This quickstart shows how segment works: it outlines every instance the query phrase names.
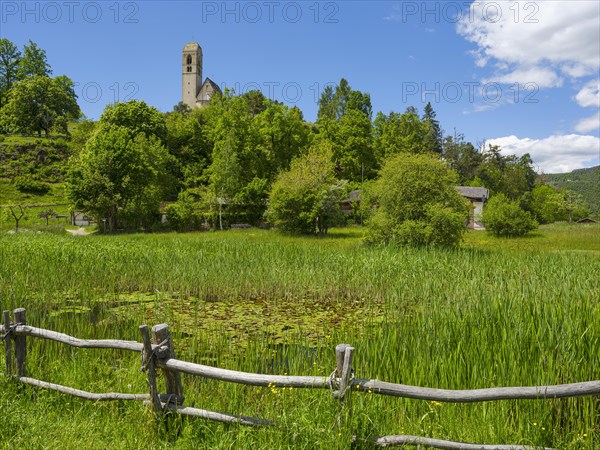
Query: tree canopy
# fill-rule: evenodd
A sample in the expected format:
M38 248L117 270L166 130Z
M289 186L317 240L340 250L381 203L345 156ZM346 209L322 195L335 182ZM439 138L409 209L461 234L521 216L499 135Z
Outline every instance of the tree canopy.
M373 198L377 208L368 223L369 231L368 240L373 243L390 242L413 245L436 245L453 246L458 244L466 228L466 222L468 215L468 208L465 200L454 187L458 176L434 155L413 155L399 154L387 159L380 172L380 176L373 188Z
M5 104L8 93L16 81L18 81L18 73L19 63L21 59L21 54L16 46L9 40L5 38L0 38L0 109Z
M277 228L286 232L308 234L322 234L327 232L328 228L337 224L341 219L340 203L344 196L344 183L336 182L335 167L332 161L333 152L330 143L322 142L311 147L306 155L301 156L293 161L289 170L279 174L273 185L270 195L270 205L267 214L268 220Z
M52 70L46 58L46 52L30 40L21 53L10 40L3 38L0 42L0 127L4 132L35 133L41 134L42 130L48 136L52 130L64 135L68 133L67 125L69 120L73 120L79 118L81 114L74 89L74 84L68 77L64 75L51 78Z
M131 100L130 101L108 105L105 109L101 116L100 121L101 126L106 127L110 127L114 126L126 128L134 137L143 132L149 138L153 136L165 143L167 136L167 129L164 115L155 108L148 105L143 101Z
M137 227L151 224L158 213L159 204L163 197L162 182L165 178L168 153L155 136L148 137L144 134L139 134L132 140L130 130L117 126L112 126L93 136L79 155L72 161L68 179L67 189L69 198L75 208L89 213L98 220L105 219L107 231L111 232L123 225Z
M14 83L8 94L8 100L6 104L0 111L0 119L2 127L13 132L30 133L36 133L41 134L42 130L48 136L53 129L62 133L66 133L67 120L79 118L81 112L77 104L72 82L67 76L60 76L53 79L42 75L36 75Z

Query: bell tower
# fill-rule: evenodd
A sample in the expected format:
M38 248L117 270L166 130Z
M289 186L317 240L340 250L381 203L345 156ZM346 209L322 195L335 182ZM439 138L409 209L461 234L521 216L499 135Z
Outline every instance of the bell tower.
M189 106L192 109L196 107L197 97L200 91L202 84L202 50L199 44L195 42L190 42L184 46L182 54L182 102Z

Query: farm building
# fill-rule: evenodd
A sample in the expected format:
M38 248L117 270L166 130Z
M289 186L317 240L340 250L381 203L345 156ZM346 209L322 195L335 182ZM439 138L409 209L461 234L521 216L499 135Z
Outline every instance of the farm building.
M471 202L471 210L467 227L476 230L483 230L485 229L481 221L481 216L485 202L489 199L489 190L483 187L479 187L457 186L456 188L460 194Z
M88 226L93 224L94 223L93 219L83 212L79 211L72 211L71 214L71 225L76 226Z
M346 214L350 214L353 210L353 204L356 208L360 205L359 190L353 190L348 194L348 198L344 199L341 203L341 207L342 211Z

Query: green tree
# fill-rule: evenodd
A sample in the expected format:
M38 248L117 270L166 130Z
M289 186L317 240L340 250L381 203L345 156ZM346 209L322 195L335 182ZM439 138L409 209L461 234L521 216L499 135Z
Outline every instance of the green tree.
M537 228L538 224L530 213L522 209L517 201L510 200L504 194L500 193L492 197L487 203L482 215L482 220L485 227L497 236L509 237L522 236Z
M419 118L418 114L414 108L409 107L405 113L401 114L392 112L387 116L382 113L378 114L374 122L375 130L375 142L376 154L383 159L401 153L426 153L432 151L427 140L428 126Z
M243 167L239 159L234 146L234 138L233 135L225 141L217 143L213 155L213 161L208 171L209 175L209 189L211 201L219 210L219 228L223 229L222 213L223 206L229 204L240 190L244 187Z
M352 90L347 80L342 78L336 87L326 86L323 91L319 100L318 121L321 123L333 120L338 120L346 114L346 112L352 110L361 112L371 119L372 113L372 109L371 100L369 95L360 91Z
M13 85L18 79L18 70L21 54L16 46L9 40L3 37L0 41L0 109L6 103L8 94Z
M350 109L336 122L329 122L328 126L324 127L321 137L329 140L333 145L333 158L336 168L338 178L356 182L360 182L366 179L371 179L376 175L377 161L373 148L373 135L372 124L367 115L360 111Z
M173 108L173 112L175 113L182 114L187 114L191 112L192 110L188 105L181 101L180 102L176 104Z
M334 90L332 86L329 85L324 88L319 100L318 121L321 122L329 120L335 120L337 117L337 113L336 106L334 102Z
M461 185L478 186L484 186L482 180L477 177L478 169L483 160L482 154L470 143L465 141L463 135L455 132L455 136L446 136L443 141L442 149L443 159L448 163L450 167L458 173L459 177L458 183Z
M32 76L14 84L8 95L8 102L0 111L0 120L3 127L13 132L30 133L36 132L40 135L43 130L48 137L52 128L56 129L57 125L62 125L58 132L67 133L66 124L69 119L76 119L80 116L81 112L77 104L72 81L66 76L57 77L53 79L46 76Z
M386 242L394 242L411 245L434 245L453 246L458 245L466 228L466 222L468 215L468 207L466 202L454 187L458 176L435 156L428 154L419 155L399 154L388 159L380 171L380 177L374 184L372 197L377 206L375 212L368 222L368 241L373 243Z
M425 146L429 151L440 154L442 153L442 133L439 122L436 118L436 114L432 107L430 102L428 102L424 109L422 120L424 127L424 134Z
M268 102L266 108L252 119L252 134L258 137L255 150L261 156L266 164L262 172L256 175L272 181L279 171L288 169L293 158L306 152L310 142L311 135L309 126L304 122L302 112L296 107L290 108L284 105L273 102Z
M236 191L234 185L240 187L246 185L256 176L261 177L268 166L265 156L256 151L258 138L252 125L252 117L247 101L242 97L233 95L232 91L226 91L223 95L215 96L206 111L207 131L207 137L212 146L212 162L210 170L210 178L218 177L222 181L227 175L218 174L219 170L224 169L228 171L233 170L233 160L245 170L236 172L236 180L228 183ZM236 193L232 191L226 193L232 197ZM218 185L223 185L220 180Z
M200 228L201 224L202 213L198 197L193 190L184 190L178 194L177 202L171 204L166 207L166 214L169 225L173 230L182 231L198 229Z
M539 184L532 191L524 194L520 201L521 206L526 210L531 212L536 220L541 224L545 224L552 223L559 220L565 220L567 215L567 210L564 196L551 186L546 184Z
M173 167L173 172L185 188L195 188L206 182L204 172L212 161L212 145L209 141L206 122L206 107L185 113L178 113L174 112L166 114L165 118L167 130L167 140L166 145L170 154L174 156L177 162L177 167Z
M75 123L73 129L71 133L71 141L78 150L82 149L90 138L91 138L97 129L98 123L88 119L84 117L82 119Z
M107 231L111 232L123 225L136 226L146 226L156 219L164 190L163 181L166 176L166 166L169 160L168 153L156 136L147 137L141 133L132 139L131 131L127 128L114 126L103 129L89 140L84 150L70 162L70 168L67 179L67 193L74 209L85 211L95 218L106 220Z
M100 126L109 128L114 126L127 128L134 137L143 132L149 138L153 136L157 138L164 144L167 138L167 128L164 115L155 108L148 105L143 101L131 100L130 101L113 104L107 106L101 116L100 121Z
M562 193L565 207L569 222L576 221L589 216L589 212L588 208L585 205L582 198L582 195L570 190L564 190Z
M502 193L512 200L517 200L525 193L530 191L534 188L536 176L531 158L527 153L518 158L514 155L502 155L500 147L490 145L482 155L483 159L477 170L477 176L482 180L484 184L493 194Z
M242 96L246 101L251 115L254 116L266 110L270 102L264 95L260 90L253 90L245 93ZM272 103L278 103L277 101Z
M45 50L41 49L37 44L30 40L28 45L25 44L22 57L19 62L17 78L23 80L30 77L50 77L52 70L49 64L48 64Z
M344 196L344 183L336 181L334 166L332 162L332 149L330 143L323 141L309 148L307 154L293 160L289 171L281 172L273 184L270 195L270 204L267 213L268 220L277 228L286 232L306 234L326 233L329 228L341 220L341 212L340 203Z

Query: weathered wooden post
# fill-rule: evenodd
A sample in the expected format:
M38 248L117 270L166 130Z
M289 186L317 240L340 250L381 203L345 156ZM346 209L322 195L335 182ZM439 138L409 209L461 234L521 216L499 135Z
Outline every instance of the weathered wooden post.
M156 381L155 365L154 360L155 356L152 347L150 336L147 325L141 325L139 328L141 332L143 341L144 349L142 353L142 371L147 371L150 397L151 397L150 402L154 413L155 421L160 422L162 411L162 407L157 388Z
M354 350L354 348L347 344L338 344L335 349L336 355L336 378L339 378L337 389L334 393L334 397L338 398L342 402L346 396L348 387L352 377L352 361Z
M4 310L3 313L4 337L5 352L6 362L6 371L5 376L10 377L12 373L12 346L11 337L9 333L10 327L10 313L8 310Z
M337 390L333 392L333 396L339 400L338 426L340 430L345 429L349 431L351 416L352 418L351 399L351 383L353 375L352 370L352 361L354 348L347 344L339 344L336 348L336 377L338 381L337 386Z
M163 346L167 351L156 353L156 357L161 360L167 360L171 358L175 358L175 355L168 326L167 324L161 324L153 326L152 330L153 344ZM166 382L166 387L167 403L173 403L180 406L184 400L183 393L183 389L179 372L166 369L163 369Z
M19 377L26 377L26 357L27 353L26 342L26 336L15 335L14 339L15 345L15 356L17 369L17 373ZM14 326L22 325L26 325L26 312L25 308L18 308L14 310L13 314Z

